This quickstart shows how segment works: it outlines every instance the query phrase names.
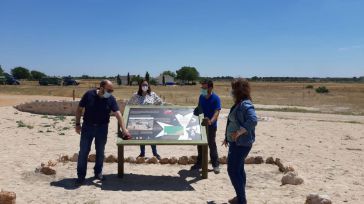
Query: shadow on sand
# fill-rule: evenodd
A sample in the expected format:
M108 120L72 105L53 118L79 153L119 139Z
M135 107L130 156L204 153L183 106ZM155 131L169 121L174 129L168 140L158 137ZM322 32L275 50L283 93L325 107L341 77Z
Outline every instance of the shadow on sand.
M106 180L101 182L97 182L92 178L87 178L84 185L93 185L107 191L142 191L146 190L153 191L192 191L196 190L191 186L191 184L201 180L199 172L184 170L178 172L179 176L157 176L149 175L129 174L125 174L123 178L120 178L115 174L104 175ZM75 185L76 178L66 178L58 181L54 181L50 183L51 186L60 187L69 190L73 190L79 188L79 186ZM192 178L191 180L187 181L187 178Z

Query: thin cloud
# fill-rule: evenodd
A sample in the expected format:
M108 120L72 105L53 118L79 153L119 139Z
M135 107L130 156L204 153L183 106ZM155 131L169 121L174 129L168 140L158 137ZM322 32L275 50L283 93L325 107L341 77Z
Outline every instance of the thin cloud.
M349 51L359 49L363 48L362 47L361 45L351 45L353 46L343 47L338 48L338 51Z

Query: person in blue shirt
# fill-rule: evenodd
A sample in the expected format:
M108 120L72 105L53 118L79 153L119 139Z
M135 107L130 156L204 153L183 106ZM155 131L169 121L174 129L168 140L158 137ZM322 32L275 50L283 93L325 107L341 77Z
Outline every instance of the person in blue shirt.
M224 144L225 146L229 146L227 164L227 170L232 184L236 192L236 196L228 201L229 203L240 204L245 204L247 203L245 191L246 181L246 174L244 168L244 162L250 151L255 140L255 128L257 124L257 118L254 106L253 107L250 91L250 86L247 80L243 79L236 79L231 83L232 89L231 94L234 100L234 105L231 107L227 123Z
M218 154L216 142L217 121L221 108L221 104L219 96L213 92L213 82L210 80L206 80L201 82L201 93L200 93L198 105L194 112L195 115L204 114L206 125L208 135L207 136L208 144L210 152L210 157L213 168L214 173L216 174L220 173L219 163L218 158ZM196 170L201 168L202 162L202 147L198 145L198 155L196 164L191 167L191 170Z
M87 169L87 161L93 139L95 139L96 159L94 169L94 179L104 180L102 173L105 146L107 141L108 127L111 111L114 112L123 133L123 139L130 139L131 137L125 126L122 116L115 98L112 96L113 86L109 80L102 80L99 88L90 90L85 93L79 103L76 113L76 121L75 132L81 135L80 140L80 147L77 166L77 173L78 177L76 181L76 185L81 185L84 183ZM80 120L84 110L82 127L80 121Z

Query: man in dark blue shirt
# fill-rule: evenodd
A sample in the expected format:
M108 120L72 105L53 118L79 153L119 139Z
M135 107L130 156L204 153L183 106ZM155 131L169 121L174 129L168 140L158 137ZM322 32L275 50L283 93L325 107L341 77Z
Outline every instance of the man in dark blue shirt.
M107 139L108 130L108 126L110 119L110 112L113 111L124 134L124 139L130 139L130 135L125 126L122 116L115 98L112 94L113 90L113 86L111 82L107 80L102 80L99 88L87 91L83 96L76 111L76 133L81 134L80 143L80 148L77 167L77 172L78 178L76 182L77 185L82 185L86 176L88 155L90 151L93 139L95 138L96 159L94 169L95 179L104 180L102 172L104 157L104 152ZM83 110L84 110L82 128L80 121Z
M207 138L210 151L210 157L214 172L216 174L220 173L220 171L218 159L218 155L216 141L217 121L221 108L221 104L219 96L213 92L213 83L210 79L209 81L203 81L201 84L201 93L199 99L198 106L195 111L194 115L204 114L205 119L204 119L207 130ZM198 156L196 164L191 167L191 170L200 169L202 161L202 147L198 145Z

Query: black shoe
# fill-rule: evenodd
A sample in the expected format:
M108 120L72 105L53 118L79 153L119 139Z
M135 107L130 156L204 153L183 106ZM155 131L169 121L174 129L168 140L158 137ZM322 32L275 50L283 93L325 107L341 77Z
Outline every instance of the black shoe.
M140 154L137 158L144 158L146 156L144 154Z
M154 155L154 157L155 157L159 160L161 160L161 156L158 154Z
M95 174L94 179L96 179L101 181L105 181L106 180L105 175L104 177L102 173L100 173L96 175Z
M191 166L190 170L198 170L202 168L200 164L193 164L195 165Z
M76 186L80 186L84 184L85 180L84 178L77 178L75 182L75 183Z

